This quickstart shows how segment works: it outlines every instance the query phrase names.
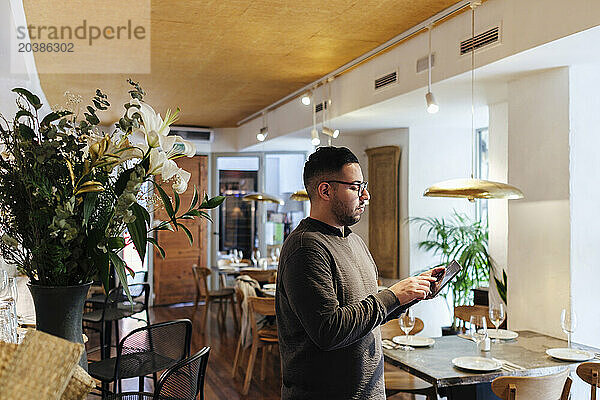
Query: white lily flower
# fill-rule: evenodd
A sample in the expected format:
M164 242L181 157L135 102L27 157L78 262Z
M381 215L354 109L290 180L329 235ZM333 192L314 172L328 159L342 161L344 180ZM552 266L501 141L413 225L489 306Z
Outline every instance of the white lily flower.
M196 149L195 145L191 142L186 140L179 136L175 136L175 141L172 149L168 152L169 156L182 155L189 157L193 157L196 153Z
M187 190L188 184L192 174L182 169L180 169L178 174L176 178L176 182L172 186L175 191L180 194L184 193Z
M157 175L161 174L164 162L167 160L166 154L157 148L150 149L150 159L149 174L153 175Z
M161 175L163 179L165 181L170 179L179 174L182 169L178 167L175 161L169 159L165 159L162 166Z

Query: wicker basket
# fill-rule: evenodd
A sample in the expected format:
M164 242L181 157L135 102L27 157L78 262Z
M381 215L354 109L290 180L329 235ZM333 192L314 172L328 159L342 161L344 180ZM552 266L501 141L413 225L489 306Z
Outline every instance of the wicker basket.
M60 338L34 330L30 330L20 345L11 344L0 341L0 400L10 400L14 399L27 400L54 400L63 399L67 400L84 399L95 385L94 380L77 364L84 349L83 345L69 342Z

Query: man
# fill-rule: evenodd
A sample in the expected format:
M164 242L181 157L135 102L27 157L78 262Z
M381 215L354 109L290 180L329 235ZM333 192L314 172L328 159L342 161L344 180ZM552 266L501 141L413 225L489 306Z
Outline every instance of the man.
M378 293L377 288L377 268L364 242L347 227L359 221L369 197L358 160L348 148L322 147L310 156L304 167L304 183L311 202L310 217L303 220L287 239L282 248L277 279L276 309L283 378L281 399L345 399L385 399L382 346L379 325L389 319L398 315L402 305L427 296L431 285L436 279L431 276L432 270L418 276L405 279Z

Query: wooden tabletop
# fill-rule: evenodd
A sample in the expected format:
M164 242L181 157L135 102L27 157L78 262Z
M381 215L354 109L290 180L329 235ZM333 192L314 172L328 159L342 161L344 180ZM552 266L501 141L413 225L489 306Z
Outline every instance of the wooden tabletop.
M428 348L417 348L412 351L394 350L384 349L385 360L429 382L439 388L461 385L468 385L480 383L488 383L497 377L506 375L515 376L538 376L556 373L567 367L575 367L579 362L566 362L553 359L545 353L546 349L567 347L566 341L530 331L519 331L519 337L515 340L492 343L490 352L480 352L476 350L476 344L470 340L464 339L457 336L446 336L439 338L435 338L435 344ZM500 370L489 373L483 373L463 371L453 367L452 359L462 356L479 356L498 359L510 362L526 368L522 370L508 372ZM590 347L573 343L573 347L599 353L600 350Z

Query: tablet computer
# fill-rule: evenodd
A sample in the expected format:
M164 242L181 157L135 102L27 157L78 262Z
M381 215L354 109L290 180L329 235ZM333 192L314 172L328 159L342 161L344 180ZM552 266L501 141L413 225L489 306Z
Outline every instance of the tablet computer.
M454 259L441 273L436 276L434 275L437 279L437 281L431 283L431 289L430 293L427 297L427 299L431 299L437 296L452 279L462 270L462 266Z

